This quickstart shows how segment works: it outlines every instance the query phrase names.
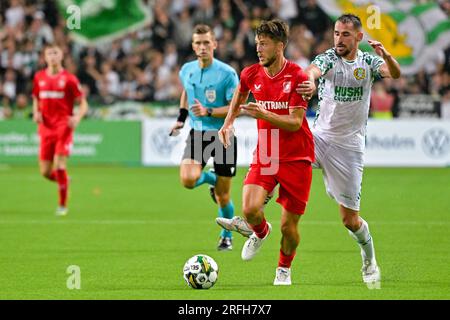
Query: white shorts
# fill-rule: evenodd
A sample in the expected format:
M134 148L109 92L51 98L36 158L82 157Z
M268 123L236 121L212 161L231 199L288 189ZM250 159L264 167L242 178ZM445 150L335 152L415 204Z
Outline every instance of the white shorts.
M360 205L361 189L363 170L363 153L345 149L339 146L327 142L316 134L313 133L315 146L315 161L312 168L321 168L323 172L323 177L327 193L332 198L338 203L347 208L357 211L359 211Z

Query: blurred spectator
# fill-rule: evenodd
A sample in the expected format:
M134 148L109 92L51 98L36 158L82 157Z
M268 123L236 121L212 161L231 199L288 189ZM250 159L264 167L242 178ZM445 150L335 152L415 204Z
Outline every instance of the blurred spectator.
M226 28L226 29L223 30L221 41L218 41L218 46L216 50L216 56L219 60L224 61L230 61L232 58L234 50L233 45L233 40L234 42L232 30Z
M46 23L45 18L45 14L41 11L36 11L33 16L33 20L32 21L29 29L26 35L26 37L33 40L35 44L35 48L40 51L46 43L52 43L54 40L53 32L50 26Z
M244 57L251 60L251 57L256 57L255 42L255 35L254 30L251 25L251 21L245 17L241 22L239 26L239 30L235 37L235 42L238 43L236 46L242 47L244 52L245 52Z
M153 101L154 99L154 89L152 85L151 87L149 80L146 75L142 72L137 77L137 82L136 93L134 99L138 101L147 102Z
M442 97L441 110L441 116L443 119L450 120L450 90L448 87L443 93Z
M5 77L3 83L3 88L2 92L3 98L3 105L6 106L11 107L15 100L17 92L16 77L16 75L13 69L8 69L5 74Z
M8 38L1 53L1 64L0 64L2 69L6 69L11 68L17 70L21 69L21 58L19 53L16 48L16 43L13 38Z
M332 25L331 21L327 14L321 9L317 3L317 0L304 0L300 2L300 7L299 14L296 20L298 23L305 24L308 29L315 35L319 37L325 33L327 29Z
M33 71L37 69L36 68L39 57L38 53L34 50L33 42L29 39L27 39L21 48L21 51L19 52L20 58L19 57L20 63L21 71L25 78L31 78Z
M179 15L177 21L174 26L174 39L176 46L179 51L181 56L185 58L191 51L192 34L194 26L193 22L190 15L189 9L185 8Z
M96 66L96 59L94 55L89 54L84 57L83 62L79 71L77 75L80 82L86 85L89 89L90 95L98 95L99 93L97 86L97 81L101 81L101 75Z
M221 32L217 32L215 29L215 33L218 38L220 38L224 29L232 30L236 30L238 25L236 17L234 16L232 11L232 7L229 1L227 0L221 0L220 2L219 23L221 27Z
M124 79L121 83L121 96L123 99L130 100L135 100L137 96L137 87L138 85L135 77L133 73L129 70L125 73L125 77Z
M25 11L22 2L18 0L11 0L9 8L7 9L5 13L6 21L6 26L10 28L17 28L25 23Z
M287 55L289 58L303 69L305 69L310 65L311 61L303 55L301 49L294 45L288 45L287 51Z
M31 110L27 109L28 105L28 99L27 95L21 93L17 95L14 111L14 118L17 119L26 119L30 118L31 114Z
M195 9L194 13L192 16L192 18L194 25L199 24L206 24L212 26L214 21L215 15L214 9L213 2L212 0L199 0L199 4L198 5Z
M174 27L166 12L160 6L156 6L154 11L155 17L155 22L153 26L152 46L159 50L163 50L165 41L173 36Z
M101 72L99 80L97 83L98 88L103 102L107 104L111 104L120 93L120 82L119 75L112 69L112 65L108 62L103 62L101 66Z
M298 16L298 7L295 0L270 0L268 2L271 9L275 14L277 17L291 24L294 19Z
M177 48L174 42L170 41L168 41L165 46L164 51L164 63L167 67L172 68L176 67L178 60L178 55Z
M371 116L378 118L392 118L392 108L394 101L394 96L388 93L385 88L382 81L376 81L373 85L371 96L370 105L370 112Z

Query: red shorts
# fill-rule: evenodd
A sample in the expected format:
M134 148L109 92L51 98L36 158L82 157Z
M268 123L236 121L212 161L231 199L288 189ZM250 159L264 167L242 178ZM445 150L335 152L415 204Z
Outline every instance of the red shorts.
M72 148L73 134L73 130L69 128L65 128L61 130L48 131L39 133L40 137L40 154L39 159L45 161L53 161L55 155L69 156Z
M280 184L277 202L281 204L287 211L300 215L304 214L309 197L312 178L312 167L310 162L304 161L294 161L292 162L287 162L279 163L279 167L275 174L265 174L260 170L268 169L256 164L252 164L250 167L244 182L245 185L250 184L255 184L261 186L270 193L278 183Z

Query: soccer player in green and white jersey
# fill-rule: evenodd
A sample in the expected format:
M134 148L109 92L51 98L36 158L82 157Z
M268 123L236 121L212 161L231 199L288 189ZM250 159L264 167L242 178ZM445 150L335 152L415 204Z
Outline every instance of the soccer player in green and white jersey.
M339 205L339 211L344 225L360 247L363 262L362 271L363 280L369 288L380 288L381 274L375 258L374 246L367 222L359 216L362 178L363 172L363 154L365 147L366 124L368 116L372 83L375 79L384 77L399 78L401 73L399 64L379 41L368 40L369 44L373 47L377 55L372 55L359 50L359 44L363 38L362 25L359 17L351 14L344 14L336 20L334 31L334 41L335 47L316 57L306 71L310 78L310 82L300 85L299 92L306 95L311 95L315 89L315 80L319 79L318 93L319 97L319 112L312 129L314 137L316 161L315 165L323 170L323 176L327 192Z

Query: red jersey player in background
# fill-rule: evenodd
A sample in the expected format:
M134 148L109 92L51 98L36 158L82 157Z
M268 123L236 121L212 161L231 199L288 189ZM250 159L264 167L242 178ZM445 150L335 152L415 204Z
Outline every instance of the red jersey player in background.
M88 110L88 105L76 76L65 70L62 65L63 55L61 48L56 45L47 45L44 49L44 56L47 68L37 72L34 77L33 84L33 119L38 125L38 131L40 138L40 150L39 159L41 174L51 181L57 182L59 191L59 205L55 215L63 216L67 214L68 178L66 168L67 162L72 146L73 132ZM79 111L75 116L72 109L77 100L80 104Z
M299 219L304 212L309 196L312 174L311 164L314 160L314 148L312 135L305 117L307 102L295 90L296 86L309 78L298 65L284 58L284 53L288 37L288 25L280 20L264 21L256 30L256 46L259 62L244 69L241 74L240 84L234 95L229 112L219 133L219 137L226 147L230 144L230 138L234 132L233 123L242 108L247 115L257 119L258 129L258 141L253 160L244 182L243 193L243 211L246 221L239 217L231 219L217 218L218 224L229 230L250 225L253 231L242 250L242 260L251 260L271 232L271 226L265 219L263 209L266 198L279 183L279 195L277 202L282 205L281 228L282 237L280 253L274 285L291 285L290 267L300 240L298 229ZM243 105L247 100L251 90L256 101Z

